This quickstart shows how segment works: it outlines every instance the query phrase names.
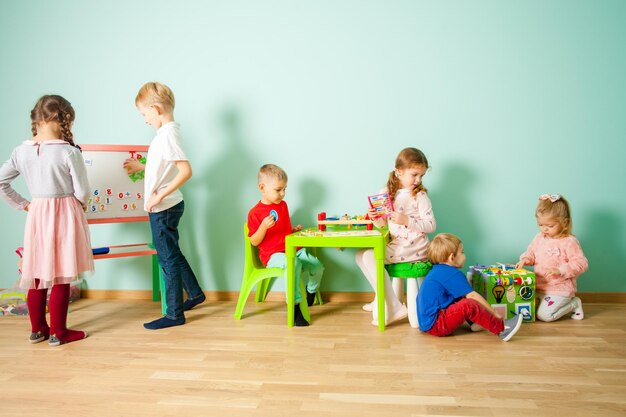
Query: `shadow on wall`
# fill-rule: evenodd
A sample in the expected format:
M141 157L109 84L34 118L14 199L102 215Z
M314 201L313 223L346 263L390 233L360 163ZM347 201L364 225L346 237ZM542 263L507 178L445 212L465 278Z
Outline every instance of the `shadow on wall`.
M243 228L251 202L244 201L247 187L256 185L257 164L246 147L241 125L242 125L240 113L236 108L230 107L222 110L219 116L219 121L222 133L217 139L223 144L220 154L215 156L213 163L195 183L203 190L198 190L197 195L209 195L204 204L205 211L196 214L203 218L197 222L199 226L191 230L195 242L201 241L207 242L208 254L196 254L202 257L208 257L208 267L213 278L211 285L207 282L206 273L197 273L204 290L226 290L239 288L243 266Z
M576 219L576 212L573 213L573 230L582 246L583 251L589 262L589 270L578 279L578 291L588 291L588 288L593 288L599 292L626 292L626 281L620 276L626 257L626 247L623 236L616 232L625 229L620 220L620 216L605 209L595 209L584 215L579 223ZM576 234L576 230L584 230L581 235Z
M440 186L430 189L428 182L428 177L426 177L426 187L433 205L433 210L437 224L437 229L435 233L451 233L457 235L464 243L465 252L468 260L465 265L470 265L469 260L484 256L479 249L483 243L483 235L477 221L477 216L472 212L471 199L477 194L472 190L475 183L475 175L469 166L456 162L436 169L442 171L438 174Z
M291 212L291 222L294 227L299 224L305 228L317 226L317 215L316 208L322 207L322 206L325 201L325 190L321 182L312 178L304 178L297 187L300 192L300 206ZM287 195L285 199L289 204L289 196Z

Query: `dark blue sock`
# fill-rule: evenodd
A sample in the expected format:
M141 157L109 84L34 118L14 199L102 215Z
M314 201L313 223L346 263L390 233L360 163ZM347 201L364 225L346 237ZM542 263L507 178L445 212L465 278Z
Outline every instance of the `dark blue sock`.
M144 324L145 329L154 330L161 329L185 324L185 318L183 317L179 319L174 320L170 319L165 316L151 322L145 323Z
M203 292L200 296L194 299L186 299L183 304L183 310L186 311L190 310L196 306L197 305L202 303L206 300L206 296Z

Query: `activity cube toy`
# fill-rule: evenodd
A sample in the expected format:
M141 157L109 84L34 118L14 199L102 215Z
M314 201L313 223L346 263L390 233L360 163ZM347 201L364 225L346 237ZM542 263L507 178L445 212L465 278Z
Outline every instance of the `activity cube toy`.
M478 265L470 266L467 276L474 290L482 295L492 307L506 319L510 318L514 315L521 314L526 322L535 321L535 302L536 282L534 273L524 269L517 269L512 265L505 264L487 265Z

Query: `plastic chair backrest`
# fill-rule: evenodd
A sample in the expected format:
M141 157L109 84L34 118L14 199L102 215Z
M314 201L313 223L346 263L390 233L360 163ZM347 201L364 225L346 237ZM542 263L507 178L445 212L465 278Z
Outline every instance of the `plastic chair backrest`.
M245 251L245 266L246 271L253 269L263 269L264 267L259 258L258 253L258 248L252 245L249 238L249 228L246 222L244 225Z

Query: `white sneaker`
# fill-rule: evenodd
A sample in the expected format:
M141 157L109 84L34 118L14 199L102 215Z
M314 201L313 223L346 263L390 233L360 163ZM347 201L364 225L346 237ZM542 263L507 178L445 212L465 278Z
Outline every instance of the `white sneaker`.
M515 333L519 330L523 321L523 317L520 315L516 315L509 319L504 321L504 327L503 331L498 334L501 340L505 342L511 339Z
M571 318L577 320L583 320L584 318L584 312L582 306L582 302L580 298L579 297L575 297L571 300L576 305L574 310L571 315Z

